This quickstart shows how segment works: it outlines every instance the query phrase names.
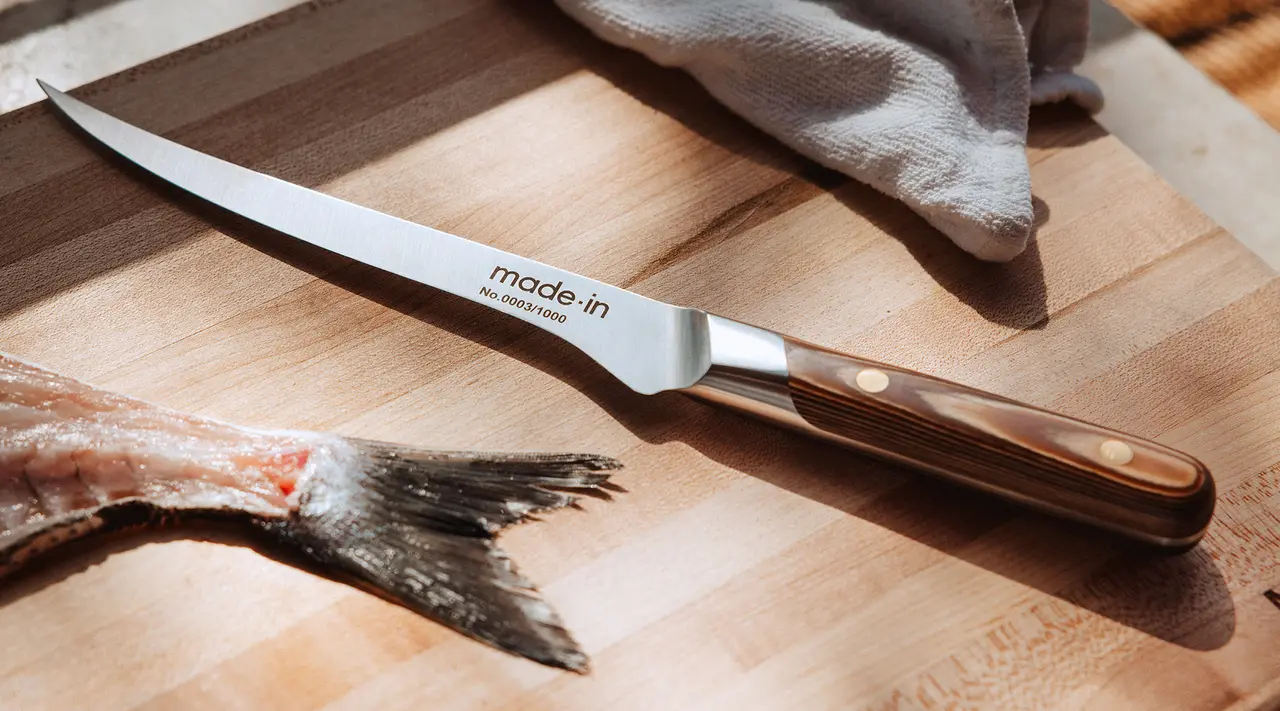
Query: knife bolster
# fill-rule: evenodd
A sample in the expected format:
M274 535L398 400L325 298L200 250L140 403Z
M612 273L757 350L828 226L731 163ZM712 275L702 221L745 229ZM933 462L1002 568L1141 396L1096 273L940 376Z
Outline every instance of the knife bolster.
M777 333L713 315L707 314L711 364L703 378L682 391L696 398L742 412L778 425L812 434L818 434L797 412L791 399L784 338Z

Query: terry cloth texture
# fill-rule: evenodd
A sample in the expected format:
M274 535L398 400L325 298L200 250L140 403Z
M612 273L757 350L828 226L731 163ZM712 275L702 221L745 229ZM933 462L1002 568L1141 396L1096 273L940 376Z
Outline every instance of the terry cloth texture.
M556 0L562 9L604 40L639 52L660 65L685 69L724 105L803 155L903 201L962 248L984 261L1009 261L1024 250L1034 227L1030 179L1025 150L1029 106L1070 99L1095 112L1103 102L1097 86L1072 72L1083 58L1088 32L1088 0Z

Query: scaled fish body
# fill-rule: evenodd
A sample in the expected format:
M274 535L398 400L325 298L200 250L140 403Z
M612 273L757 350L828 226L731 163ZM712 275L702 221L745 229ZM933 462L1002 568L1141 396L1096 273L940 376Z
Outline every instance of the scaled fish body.
M99 389L0 353L0 576L10 573L42 552L89 534L202 520L232 521L314 564L320 570L392 600L481 641L546 664L582 671L587 661L552 610L491 540L500 529L536 512L565 506L575 499L564 490L596 490L619 464L605 457L574 454L524 454L433 451L312 432L267 431L240 427L167 409Z

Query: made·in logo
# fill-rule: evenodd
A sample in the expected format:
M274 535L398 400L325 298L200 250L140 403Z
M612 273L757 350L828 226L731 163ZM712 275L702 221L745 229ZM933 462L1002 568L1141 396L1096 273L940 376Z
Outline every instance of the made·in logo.
M495 280L526 292L565 306L577 304L583 306L582 312L591 315L597 315L603 319L609 311L609 304L595 299L594 292L588 300L579 300L574 292L563 288L563 280L555 283L543 282L532 276L523 276L512 270L497 265L490 276L490 281Z

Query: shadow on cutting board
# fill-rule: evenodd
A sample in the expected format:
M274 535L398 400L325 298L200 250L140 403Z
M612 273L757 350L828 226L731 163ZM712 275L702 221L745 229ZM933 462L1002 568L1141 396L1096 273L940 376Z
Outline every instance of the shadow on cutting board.
M697 229L680 246L657 261L660 269L673 264L669 256L687 258L827 191L860 216L900 242L937 283L986 320L1018 329L1041 328L1048 317L1047 294L1039 251L1034 235L1026 250L1009 264L986 263L974 259L904 204L842 174L806 159L720 105L689 75L681 71L654 67L639 54L617 49L617 57L590 63L591 69L639 101L667 115L704 138L757 163L792 173L796 176L747 199ZM529 23L547 26L547 35L555 41L565 42L559 19L538 11L534 4L510 2L509 7ZM1062 133L1051 128L1036 132L1032 144L1043 140L1062 141L1068 145L1102 135L1100 131ZM1036 230L1049 218L1049 208L1042 200L1033 197ZM570 38L577 47L601 42L583 31ZM1049 114L1071 113L1071 109L1052 108ZM733 225L733 231L716 229L725 224ZM637 282L649 273L642 272L630 281ZM873 274L875 264L867 264Z
M408 39L389 43L372 28L364 32L372 46L355 61L306 74L309 56L297 57L297 49L252 46L255 81L278 88L237 103L234 107L165 132L166 138L302 185L315 186L342 176L578 70L582 61L571 55L523 63L514 71L497 71L545 42L544 31L501 9L488 8L442 22ZM0 234L0 270L26 260L13 279L0 279L0 316L19 311L102 275L173 250L205 233L208 226L167 204L172 195L147 182L118 180L124 161L91 140L87 141L45 101L0 116L0 130L32 119L35 113L53 117L68 130L52 139L67 143L49 147L52 154L90 150L101 158L22 186L0 197L0 211L5 218ZM173 66L199 65L206 45L197 45L71 92L126 121L149 128L148 114L183 99L178 95L145 97L133 77ZM251 45L266 27L307 23L306 44L325 47L353 34L345 22L317 22L325 10L305 4L209 41L214 48L238 44ZM291 159L290 153L352 127L358 127L395 108L398 122L379 122L377 131L362 131L345 141L329 141L323 161ZM222 84L237 82L234 71L212 63L188 91L199 93L204 80ZM406 2L379 25L380 32L411 15L438 11L427 4ZM418 101L428 89L446 89L437 102ZM490 78L480 90L465 82L487 71ZM593 56L607 54L607 47L592 48ZM111 92L115 84L128 85L123 91ZM42 251L57 258L35 259Z
M647 442L680 440L722 464L857 517L1145 633L1195 650L1222 648L1235 632L1235 608L1221 573L1203 547L1179 556L1166 556L1081 525L1050 519L967 489L710 408L688 417L694 426L663 428L656 418L628 416L644 410L666 413L704 406L682 403L651 404L608 379L584 382L579 369L560 367L576 356L565 346L554 361L546 357L551 338L538 332L519 344L502 346L502 351L576 386ZM705 138L757 162L790 171L797 176L738 207L755 219L737 220L734 214L713 221L734 223L734 235L825 191L900 242L942 287L989 321L1017 329L1042 328L1049 318L1043 268L1035 236L1022 255L1008 264L983 263L972 258L899 201L799 156L715 103L689 76L679 72L603 63L591 67L635 98L667 114ZM1101 138L1106 133L1076 105L1036 107L1027 144L1036 150L1075 146ZM1046 540L1071 539L1061 548L1092 553L1089 572L1060 587L1044 577ZM1021 539L1016 524L1034 518L1043 537ZM1049 205L1033 196L1036 230L1049 219ZM769 466L760 466L762 452L777 448L787 451ZM893 488L886 494L866 496L889 480ZM461 334L486 345L487 333ZM418 315L445 329L451 326L430 316ZM761 443L744 452L741 441ZM699 233L689 240L700 252ZM747 435L739 427L756 428Z
M248 223L157 182L103 152L113 171L123 168L138 180L108 182L132 184L132 209L173 201L180 216L139 248L140 255L109 253L75 266L74 283L174 246L205 231L209 222L228 235L350 291L537 368L584 393L647 443L681 441L728 467L829 506L954 557L1150 635L1193 649L1221 648L1235 632L1235 610L1221 574L1203 548L1178 557L1155 556L1100 532L1031 514L988 497L740 417L671 393L646 398L630 391L571 346L527 324L472 303L338 257ZM827 190L899 240L942 286L988 319L1017 328L1032 328L1046 319L1044 279L1035 247L1011 265L980 267L902 205L797 158L717 106L685 75L654 67L636 55L609 48L558 14L511 8L503 21L522 23L520 33L540 41L578 48L590 68L614 80L646 104L672 115L707 138L750 158L785 168L797 176L739 211L748 222ZM375 61L377 93L329 102L323 97L362 90L359 81L334 70L297 81L270 98L236 106L241 121L233 128L195 125L170 134L198 148L252 166L317 137L307 131L330 131L413 99L422 88L413 79L449 48L426 53L423 47L483 28L452 26L406 45L380 50L388 55ZM470 93L426 122L401 121L363 142L346 142L309 166L286 166L275 174L309 186L343 174L558 77L553 63L547 72L533 71L487 91ZM731 214L698 229L657 270L747 228ZM1078 568L1056 576L1042 555L1059 544ZM6 309L22 307L22 300L0 299ZM76 223L74 234L86 234L93 226ZM55 279L49 290L68 287Z
M9 42L52 26L67 22L75 18L113 5L121 0L25 0L0 11L0 44Z
M567 75L583 63L642 102L674 118L703 137L751 160L795 175L700 225L686 225L687 239L618 285L627 287L826 191L900 242L940 286L988 320L1013 328L1036 328L1047 320L1046 291L1037 243L1033 242L1015 262L1003 265L976 262L902 204L801 157L717 105L686 73L658 68L636 54L610 47L556 12L511 2L504 9L473 13L439 25L411 39L384 46L355 62L320 71L234 106L234 118L226 112L165 132L168 137L203 151L305 185L320 185ZM145 222L124 235L115 226L165 204L165 198L137 183L112 179L121 168L109 151L67 135L75 150L91 149L104 158L25 186L3 197L7 233L22 237L0 246L0 269L25 259L24 269L0 285L0 316L15 312L106 273L174 249L204 233L205 226L183 213L167 209L162 230ZM534 61L458 98L404 110L429 87L496 67L538 43L551 43L578 61ZM377 131L325 149L325 161L280 160L285 156L344 127L357 126L392 108L400 109L398 122L379 122ZM215 39L217 46L252 40L261 25L283 24L316 11L304 5ZM256 62L254 71L267 83L273 74L289 76L298 69L286 59ZM24 121L33 113L55 113L45 101L0 117L0 127ZM32 255L62 248L79 237L78 252L93 257L31 260ZM145 102L134 100L113 113L146 128ZM132 70L128 75L145 74L150 65L178 65L184 53L199 53L199 45ZM102 93L119 79L112 77L72 92L86 98ZM345 26L322 26L309 40L324 45L325 33L344 34ZM1036 200L1037 225L1047 219L1048 206Z
M1235 631L1235 608L1222 574L1203 547L1172 557L1094 529L1030 512L991 497L799 435L784 431L674 393L643 396L631 391L575 348L534 327L452 295L443 294L359 263L316 275L337 286L532 366L582 392L638 437L651 444L680 441L720 464L848 514L1147 634L1191 649L1210 650L1225 646ZM305 269L324 263L325 256L292 240L205 204L185 203L232 237ZM1062 571L1046 560L1061 553L1065 562Z
M1094 529L1032 513L986 495L766 425L670 392L644 397L628 389L575 348L534 327L472 303L357 263L326 270L327 254L204 203L174 195L188 209L210 221L223 232L277 258L286 259L337 286L532 366L584 393L637 436L651 444L680 441L721 464L853 516L1147 634L1193 649L1216 649L1230 641L1235 629L1235 607L1219 569L1202 547L1178 556L1162 555ZM1072 568L1058 571L1045 558L1060 553Z

